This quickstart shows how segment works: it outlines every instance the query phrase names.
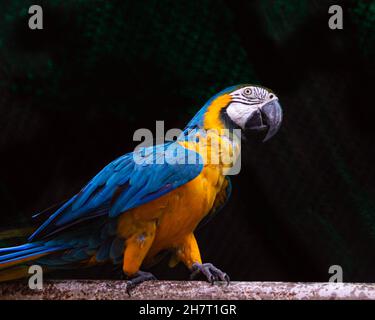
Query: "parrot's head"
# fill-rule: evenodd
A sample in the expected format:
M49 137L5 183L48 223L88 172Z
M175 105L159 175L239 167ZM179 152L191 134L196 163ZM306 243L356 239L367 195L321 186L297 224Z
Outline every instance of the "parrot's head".
M245 132L246 137L250 133L260 132L264 134L263 142L268 140L275 135L281 126L282 118L282 110L277 97L275 93L268 89L260 86L259 85L239 85L228 88L220 92L209 100L188 125L188 127L197 126L207 129L220 129L224 128L231 129L235 128L240 129Z
M259 86L245 85L228 93L231 98L227 106L221 109L221 117L226 126L233 126L240 128L246 132L265 132L266 134L263 141L267 141L277 133L281 125L282 119L282 110L277 97L271 90Z

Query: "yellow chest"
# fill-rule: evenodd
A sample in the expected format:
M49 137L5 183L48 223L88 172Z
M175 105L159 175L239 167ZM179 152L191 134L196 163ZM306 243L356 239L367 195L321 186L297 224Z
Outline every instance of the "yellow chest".
M119 235L125 238L130 238L132 234L137 233L142 229L145 224L155 220L157 227L153 247L151 251L156 253L161 250L171 248L177 245L184 236L194 231L199 222L209 213L213 205L217 195L225 185L225 178L216 167L210 165L206 165L199 176L186 184L157 199L122 214L119 219L118 231Z
M184 236L193 232L199 223L210 211L213 205L217 195L223 186L224 178L216 168L209 166L205 166L200 175L188 183L166 195L164 200L166 205L159 220L156 234L154 244L161 249L164 249L178 244L179 240Z
M169 249L177 246L182 239L188 234L193 232L201 220L209 213L213 206L217 196L227 185L225 175L223 175L224 166L215 157L215 152L211 158L206 155L212 155L213 145L206 138L201 140L200 144L189 142L180 142L187 148L195 150L201 154L204 160L204 166L200 174L191 181L161 197L125 213L120 217L118 231L121 236L127 238L142 229L143 225L151 221L155 221L157 227L154 240L149 254L152 256L164 249Z

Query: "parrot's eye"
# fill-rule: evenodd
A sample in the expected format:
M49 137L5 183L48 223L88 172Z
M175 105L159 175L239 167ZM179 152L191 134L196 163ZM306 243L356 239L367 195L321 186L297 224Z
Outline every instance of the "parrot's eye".
M247 97L250 97L252 93L252 90L249 88L245 88L243 91L243 95Z

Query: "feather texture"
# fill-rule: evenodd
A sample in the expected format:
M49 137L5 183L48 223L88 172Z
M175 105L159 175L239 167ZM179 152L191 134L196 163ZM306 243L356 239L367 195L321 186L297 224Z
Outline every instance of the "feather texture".
M81 191L66 202L59 208L30 236L29 241L33 241L65 229L81 221L105 215L113 218L124 212L153 200L177 188L198 176L203 167L202 160L199 154L183 147L177 143L169 143L141 149L124 155L108 165L91 180Z

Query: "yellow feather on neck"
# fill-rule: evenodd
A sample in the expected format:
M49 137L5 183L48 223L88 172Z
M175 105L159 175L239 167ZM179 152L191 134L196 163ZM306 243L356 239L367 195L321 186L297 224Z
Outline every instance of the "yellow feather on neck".
M209 105L205 114L204 123L204 129L208 130L211 129L225 129L224 123L222 121L220 117L221 110L229 104L231 100L231 96L228 94L224 94L213 100L211 104Z

